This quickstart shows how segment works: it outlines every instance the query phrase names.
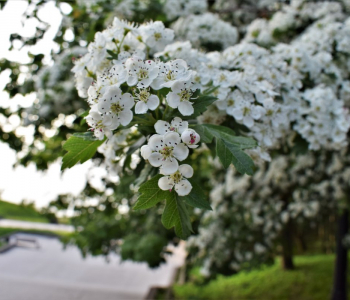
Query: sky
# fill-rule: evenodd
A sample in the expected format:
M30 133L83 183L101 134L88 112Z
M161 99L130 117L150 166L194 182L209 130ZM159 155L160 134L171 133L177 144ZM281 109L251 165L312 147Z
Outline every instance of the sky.
M8 145L0 142L0 199L15 203L20 203L23 201L34 202L38 208L44 207L51 201L55 200L59 194L65 194L70 193L77 196L83 189L86 183L87 173L91 166L91 162L87 162L82 165L77 165L63 172L60 171L61 162L58 161L52 164L47 171L43 172L37 170L33 163L26 167L20 165L13 167L16 163L16 155L14 151L10 149ZM28 62L27 49L8 51L10 44L9 39L10 33L20 33L28 37L32 35L38 23L34 20L30 20L26 22L25 27L21 22L22 16L28 6L27 1L10 0L0 12L0 59L4 58L14 61L24 63ZM50 23L50 28L45 35L43 39L37 46L30 49L33 54L42 53L46 55L46 62L50 63L49 55L51 50L55 48L55 44L52 40L58 30L62 17L61 12L55 6L54 1L48 1L44 7L37 15L44 21ZM0 76L0 106L14 108L18 105L22 106L31 104L35 98L35 95L28 96L33 99L22 99L25 97L16 97L16 99L8 99L8 97L2 90L7 81L8 76ZM70 6L64 3L62 7L69 13ZM12 121L16 124L16 119Z

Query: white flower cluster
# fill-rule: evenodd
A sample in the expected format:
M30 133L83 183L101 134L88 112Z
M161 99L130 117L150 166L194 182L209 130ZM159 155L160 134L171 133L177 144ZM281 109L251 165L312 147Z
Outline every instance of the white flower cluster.
M176 117L169 123L165 121L159 120L155 123L154 127L157 134L152 135L149 139L148 144L141 147L141 156L150 163L153 167L160 167L160 173L167 176L160 178L158 185L163 190L172 190L174 186L176 191L181 196L189 194L192 188L191 183L185 178L191 178L193 175L193 170L191 166L186 164L180 165L178 161L183 161L189 156L189 148L196 148L200 140L199 134L192 129L188 128L188 122Z
M115 134L114 131L121 126L129 128L135 114L145 114L159 108L163 110L168 108L177 109L182 116L191 116L194 112L193 104L191 100L197 89L203 89L202 85L194 80L198 74L191 70L183 59L175 59L164 62L159 59L154 60L147 58L153 53L164 48L166 44L172 41L174 35L172 30L166 29L161 22L151 22L138 27L115 18L112 26L105 31L96 33L94 42L90 44L88 48L89 52L77 62L73 70L76 76L77 87L81 94L87 94L90 111L85 118L96 138L103 140L106 136L110 143L104 144L98 150L106 156L105 164L117 175L121 169L119 163L120 157L113 157L114 152L129 146L125 142L127 134L132 135L134 130L124 129L125 134ZM166 175L159 180L159 187L163 190L175 190L179 196L189 195L193 185L186 179L193 176L193 168L187 164L178 165L188 157L190 148L197 148L200 140L199 134L188 127L188 122L176 117L169 123L159 119L154 126L156 134L151 135L147 145L142 145L146 140L139 139L141 156L154 167L158 167L161 174ZM80 83L85 81L86 77L95 79L86 92ZM144 124L135 122L135 129Z
M201 15L190 15L185 18L180 18L174 23L173 27L175 32L177 36L182 38L182 39L191 41L196 47L203 46L208 46L210 49L210 44L216 44L221 45L221 48L224 49L236 43L238 39L238 33L237 29L230 24L220 19L217 15L210 13L206 13Z
M306 119L300 119L299 121L294 127L309 144L311 149L316 150L323 148L327 149L329 145L338 146L339 149L344 148L347 143L347 133L350 127L350 116L348 113L344 114L344 106L343 102L337 99L333 91L329 88L322 86L319 86L305 91L303 95L304 99L310 104L305 107L300 107L300 114L306 116Z
M97 74L97 79L104 76L112 77L108 80L118 80L118 76L128 76L124 73L119 75L113 73L112 67L116 65L123 65L127 59L133 56L137 56L141 59L145 59L147 52L153 52L162 50L166 44L170 43L174 37L173 31L164 27L163 23L159 21L143 24L138 27L131 23L115 18L112 25L104 31L95 33L95 42L89 44L88 49L88 53L80 59L76 61L75 66L72 70L75 74L76 81L76 85L78 92L81 97L87 97L87 89L91 83L91 79ZM110 59L110 53L114 53L114 59ZM87 82L90 82L87 87ZM115 69L118 71L121 69ZM101 78L101 81L105 79Z
M182 17L192 14L200 14L206 12L208 7L208 4L206 0L166 0L164 5L163 10L165 13L168 20L174 20L175 18Z

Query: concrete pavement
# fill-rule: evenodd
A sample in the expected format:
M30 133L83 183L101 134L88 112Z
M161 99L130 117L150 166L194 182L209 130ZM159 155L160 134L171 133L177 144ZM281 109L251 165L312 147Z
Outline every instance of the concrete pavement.
M0 219L0 227L6 228L10 228L31 229L40 230L55 231L72 232L74 231L74 227L70 225L58 224L42 223L34 222L22 221L6 219Z
M0 255L0 300L96 300L94 299L112 300L143 299L152 286L169 286L172 282L176 268L183 264L185 256L184 245L175 249L175 254L167 258L167 263L156 269L149 269L145 263L121 262L120 257L114 254L109 257L109 263L102 257L88 257L84 260L76 247L70 246L65 250L62 249L62 244L55 238L31 234L18 234L19 237L34 238L39 243L39 248L28 248L16 247L11 250Z

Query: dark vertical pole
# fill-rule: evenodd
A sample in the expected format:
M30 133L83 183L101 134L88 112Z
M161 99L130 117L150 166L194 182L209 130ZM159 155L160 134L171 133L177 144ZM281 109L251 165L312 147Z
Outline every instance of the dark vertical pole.
M331 300L347 300L347 264L348 266L347 257L347 248L343 246L343 239L348 232L348 215L349 213L347 209L345 209L340 216L337 223L338 223L336 242L336 256L334 278L332 296Z
M284 270L293 270L294 268L293 255L293 229L291 220L289 220L282 231L281 241L282 247L282 266Z

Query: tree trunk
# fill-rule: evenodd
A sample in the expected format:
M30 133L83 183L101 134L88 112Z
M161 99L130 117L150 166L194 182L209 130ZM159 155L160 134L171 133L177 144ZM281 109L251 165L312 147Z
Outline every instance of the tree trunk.
M348 232L348 215L349 213L347 209L345 209L342 214L339 218L337 223L338 223L336 242L336 256L334 278L332 296L331 300L347 300L347 248L343 246L342 242L344 237Z
M282 247L282 266L284 270L292 270L296 267L294 267L293 258L293 230L291 221L289 220L282 231L281 241Z

